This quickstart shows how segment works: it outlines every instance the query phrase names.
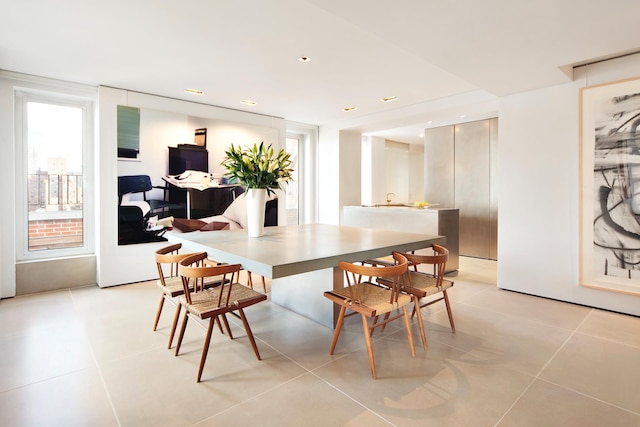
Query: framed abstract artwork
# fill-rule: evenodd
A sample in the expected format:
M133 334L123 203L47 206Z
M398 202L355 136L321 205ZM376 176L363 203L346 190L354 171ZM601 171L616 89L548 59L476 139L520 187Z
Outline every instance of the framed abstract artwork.
M140 108L118 105L117 108L117 139L118 159L123 160L139 160L140 150Z
M581 176L580 201L580 285L630 294L640 295L640 77L601 85L583 88L580 93L580 172Z

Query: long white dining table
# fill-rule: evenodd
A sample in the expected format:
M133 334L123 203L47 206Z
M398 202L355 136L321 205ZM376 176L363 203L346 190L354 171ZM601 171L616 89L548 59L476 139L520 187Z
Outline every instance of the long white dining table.
M434 243L441 244L447 243L444 236L428 235L354 227L319 224L265 227L265 234L260 237L248 237L245 230L234 230L182 233L168 233L164 236L171 242L180 243L189 251L207 252L209 257L225 263L239 263L246 270L271 278L271 301L331 328L335 326L338 310L331 301L323 297L323 291L344 287L343 274L338 267L338 261L355 262L389 255L394 251L408 251L426 248Z

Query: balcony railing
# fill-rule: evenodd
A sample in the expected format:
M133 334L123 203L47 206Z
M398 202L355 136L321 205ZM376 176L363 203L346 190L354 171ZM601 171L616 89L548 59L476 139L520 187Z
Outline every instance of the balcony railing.
M81 174L58 174L39 173L28 175L28 188L29 232L28 247L30 251L77 247L83 245L83 178Z
M59 174L37 173L28 175L28 206L30 212L43 210L48 211L78 210L82 210L83 196L83 178L82 174Z

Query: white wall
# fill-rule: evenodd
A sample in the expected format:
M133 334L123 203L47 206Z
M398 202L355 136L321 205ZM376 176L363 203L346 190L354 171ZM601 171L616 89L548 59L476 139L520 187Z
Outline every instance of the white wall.
M340 143L339 130L324 126L319 129L318 160L318 221L322 224L339 224L340 216L339 189L341 185L340 176L339 149Z
M361 167L362 135L358 132L354 132L339 130L330 126L322 126L319 130L318 159L318 222L324 224L340 224L342 206L361 203L361 182L362 176Z
M177 138L184 133L186 141L171 141L171 145L184 142L193 141L193 130L204 122L190 120L184 126L182 118L172 122L178 124L164 136L165 142L161 143L153 138L146 141L147 133L141 129L141 159L145 163L149 160L162 162L162 166L145 165L141 162L117 162L117 128L116 105L136 106L144 110L155 110L154 121L160 122L162 117L167 118L183 115L192 118L200 118L214 124L221 124L222 128L232 123L236 124L236 134L243 138L247 135L256 136L255 131L260 128L265 130L264 135L258 135L266 140L275 140L274 147L285 147L285 120L237 111L110 88L99 87L99 134L100 142L97 167L99 171L98 191L98 233L99 237L98 249L98 284L102 287L152 279L157 275L152 253L165 243L154 243L117 246L117 178L120 166L129 173L144 173L143 169L136 172L136 168L151 167L166 168L165 154L167 145L166 138ZM220 152L215 144L216 138L227 133L223 130L217 129L207 136L207 147L210 152L210 163L221 161ZM149 157L145 160L145 151ZM228 146L225 140L224 147Z
M418 201L425 201L425 188L424 184L425 180L425 175L424 146L411 144L409 151L409 198L407 201L410 203Z
M387 202L387 193L393 193L393 195L389 194L391 203L409 203L410 181L409 182L410 168L409 144L392 141L387 140L385 144L386 172L385 198L383 203Z
M578 70L573 83L501 98L499 114L499 128L500 140L498 150L499 195L498 286L502 288L631 314L640 315L640 297L588 288L578 285L579 249L579 89L585 86L637 76L640 68L640 54Z
M387 170L385 151L385 139L381 137L371 136L364 136L362 146L362 179L361 186L362 190L361 204L366 205L384 204L386 193L386 174L380 173Z
M410 203L424 199L424 146L388 141L381 137L371 136L365 136L362 140L362 193L361 204L365 205L386 204L386 193L391 192L396 193L391 198L393 203Z
M339 157L340 161L339 200L339 216L342 217L342 207L348 205L357 205L361 203L361 177L362 179L361 166L362 136L359 132L340 131L340 140Z

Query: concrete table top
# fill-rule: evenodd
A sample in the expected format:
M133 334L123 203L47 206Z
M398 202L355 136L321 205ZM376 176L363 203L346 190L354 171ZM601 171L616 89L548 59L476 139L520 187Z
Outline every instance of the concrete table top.
M265 235L257 238L249 238L244 230L227 230L221 231L181 233L166 235L169 241L179 243L193 251L206 251L211 258L228 263L241 263L245 269L273 279L337 266L339 261L353 262L390 255L393 250L408 251L425 248L434 243L445 244L446 238L442 236L429 235L321 224L265 227Z

